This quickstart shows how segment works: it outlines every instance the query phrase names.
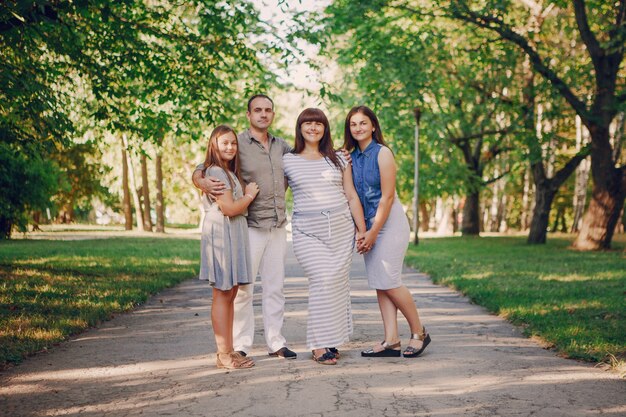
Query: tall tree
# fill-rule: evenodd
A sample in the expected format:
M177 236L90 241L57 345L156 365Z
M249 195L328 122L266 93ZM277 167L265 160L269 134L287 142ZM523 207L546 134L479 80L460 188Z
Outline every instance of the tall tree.
M626 195L626 166L618 166L610 138L610 126L617 113L624 108L626 101L626 84L622 65L626 40L626 0L612 2L574 0L570 3L557 2L557 6L568 12L568 16L559 15L561 25L575 27L578 32L578 39L584 43L590 64L586 66L594 77L592 85L584 85L584 79L569 80L563 76L566 70L558 68L558 57L564 52L547 45L540 49L529 42L529 35L521 34L516 28L516 23L509 2L491 2L483 3L455 0L448 3L447 12L450 17L467 22L496 34L502 39L517 46L529 57L533 70L549 82L552 86L567 102L581 119L591 135L591 166L593 182L592 197L580 231L573 246L582 250L610 248L613 235ZM591 15L587 10L595 10Z
M132 213L131 198L129 184L129 168L128 163L126 145L125 147L122 140L121 152L122 164L122 181L123 203L123 208L125 223L125 230L132 230Z
M177 134L187 140L195 140L207 124L227 116L233 112L242 95L273 82L274 78L262 65L261 58L280 51L266 39L259 36L268 31L251 1L192 0L187 2L165 2L89 0L77 2L65 2L40 0L29 2L10 0L0 4L0 139L16 150L31 142L41 154L54 147L63 147L75 138L75 122L70 115L76 109L66 103L76 90L86 88L91 94L88 111L83 115L118 135L125 134L145 140L156 140L155 131Z
M36 152L25 152L21 150L17 150L5 143L0 142L0 187L1 191L0 196L0 239L9 239L14 227L23 232L27 231L27 225L30 211L42 211L46 209L49 203L49 197L57 187L59 175L58 168L51 161L40 158Z
M519 116L509 109L514 104L507 94L513 82L510 69L519 58L509 48L495 47L462 26L439 20L427 20L409 11L391 6L383 7L387 2L376 1L364 2L336 1L326 9L327 16L322 33L330 34L332 38L324 38L327 52L339 56L338 61L350 75L346 81L357 86L359 100L376 108L394 138L394 147L401 160L413 154L413 140L407 125L413 122L410 111L417 104L423 111L422 145L425 151L420 156L421 175L420 194L433 197L440 193L460 192L466 195L461 228L464 234L478 234L480 230L479 196L482 189L495 180L486 169L500 153L512 150L511 141L516 140L512 129ZM400 178L410 184L412 161L408 159L409 164L400 163ZM361 19L353 19L354 14L361 15Z
M150 193L148 175L147 162L147 158L144 150L141 152L140 159L142 186L141 185L142 194L143 218L144 230L151 232L153 227L151 217L151 210Z
M156 202L155 200L156 222L156 232L163 233L165 232L165 207L163 191L163 180L162 157L162 141L159 141L156 146L155 166Z
M59 185L51 203L56 204L62 222L67 223L76 221L76 210L84 212L89 210L93 198L98 197L103 201L109 201L109 191L103 186L100 179L104 168L97 159L100 153L93 140L82 143L74 143L60 151L52 152L48 157L56 162L59 172Z
M552 133L543 137L537 134L535 127L538 122L536 106L547 100L551 106L560 109L565 100L560 93L555 97L550 79L536 78L535 60L517 45L504 38L493 37L490 31L466 25L459 15L459 2L438 3L429 1L391 1L378 0L355 2L343 0L334 2L327 10L330 23L325 26L327 32L335 34L333 42L336 48L346 50L345 59L354 61L361 77L356 80L366 93L376 92L387 105L402 107L402 100L388 100L392 96L403 97L405 102L412 94L423 100L441 100L444 105L430 110L432 114L441 115L450 110L460 92L467 92L458 108L471 105L470 113L496 116L505 122L486 131L506 130L507 147L522 148L530 162L536 197L528 243L545 243L552 201L561 186L587 154L587 147L573 154L568 149L574 146L574 135L569 132ZM585 64L582 47L571 42L570 36L576 25L558 26L556 22L568 18L567 10L529 0L522 2L490 1L474 6L503 25L514 25L515 35L527 40L527 47L541 55L555 49L565 51L555 60L567 75L566 81L580 85L578 92L584 96L592 90L586 87L593 81ZM461 149L469 171L466 183L468 198L464 209L473 213L479 209L472 191L478 183L475 173L479 156L490 154L488 146L482 153L476 152L474 147L465 145L466 149ZM473 137L481 131L470 130L481 126L465 123L470 129L461 134L447 135L455 142L458 137ZM549 123L559 126L561 119L573 119L573 115L555 111ZM550 158L554 158L559 167L552 174L546 167ZM454 121L446 128L457 128L464 115L455 113ZM445 130L446 122L440 120L428 126ZM467 98L472 89L474 97L483 99L480 106ZM546 141L555 140L568 146L546 146ZM474 221L462 228L475 231L479 221ZM490 107L500 100L497 113ZM363 18L353 20L354 12ZM385 81L392 87L385 90Z

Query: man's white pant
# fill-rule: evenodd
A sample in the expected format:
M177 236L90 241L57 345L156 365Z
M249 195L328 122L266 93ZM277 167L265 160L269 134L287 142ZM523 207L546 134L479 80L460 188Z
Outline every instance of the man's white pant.
M265 338L270 353L278 350L286 345L286 341L281 332L283 327L285 299L283 290L285 275L286 239L286 227L266 229L249 227L249 236L253 276L256 281L257 271L261 277L262 295L262 308ZM254 336L254 326L253 295L255 284L239 286L238 291L234 304L234 315L233 332L234 350L248 352L253 344Z

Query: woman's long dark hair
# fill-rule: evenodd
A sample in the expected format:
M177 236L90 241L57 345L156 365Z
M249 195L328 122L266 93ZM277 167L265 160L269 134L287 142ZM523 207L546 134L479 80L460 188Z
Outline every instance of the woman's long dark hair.
M321 140L319 143L319 151L323 156L331 161L337 168L342 169L342 164L334 149L328 120L326 116L322 110L315 108L308 108L303 110L298 117L295 130L295 145L293 153L298 154L302 152L305 148L305 141L301 132L301 127L304 122L318 122L323 124L324 128L324 132Z
M388 147L384 140L380 124L374 112L368 106L356 106L351 109L346 117L344 132L344 144L343 146L346 150L351 151L357 146L357 142L352 136L350 128L350 118L357 113L360 113L369 118L375 130L372 134L372 138L375 142L387 147Z
M216 166L221 168L228 173L229 171L235 174L238 180L241 182L239 155L239 148L237 145L237 151L234 158L230 161L225 161L221 158L218 147L218 138L230 132L237 136L236 132L229 125L219 125L210 133L204 165L205 169L211 166ZM235 185L230 175L228 175L229 183L234 193ZM204 170L203 172L203 178L204 176Z

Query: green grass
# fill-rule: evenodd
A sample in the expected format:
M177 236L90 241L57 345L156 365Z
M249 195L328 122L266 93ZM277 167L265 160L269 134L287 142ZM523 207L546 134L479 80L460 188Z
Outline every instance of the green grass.
M537 336L556 348L565 356L593 361L625 361L626 353L626 263L624 239L615 242L616 251L585 253L568 250L569 241L552 238L547 245L527 246L524 238L508 237L420 239L420 246L410 248L406 262L432 276L435 281L457 288L477 303L523 327L526 334ZM78 241L38 240L20 240L0 242L0 366L21 361L24 357L53 345L120 312L131 310L156 292L197 275L199 260L199 241L193 239L129 237Z
M418 247L411 246L406 259L407 264L432 276L434 281L457 289L476 303L522 327L528 336L537 336L559 351L563 356L591 361L623 362L626 356L626 259L623 240L614 242L616 250L608 252L579 252L568 249L569 241L551 238L547 245L528 246L523 237L498 237L462 238L421 239Z
M148 296L197 275L199 260L199 242L193 239L157 238L112 238L108 239L69 241L43 240L23 240L0 242L0 367L12 363L18 363L26 356L54 345L72 335L111 317L116 313L130 310L147 300Z

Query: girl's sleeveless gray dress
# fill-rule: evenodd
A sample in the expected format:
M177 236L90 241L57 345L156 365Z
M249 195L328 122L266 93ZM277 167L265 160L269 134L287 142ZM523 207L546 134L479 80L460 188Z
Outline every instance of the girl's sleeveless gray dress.
M201 266L199 280L208 280L215 288L225 291L232 289L235 285L243 285L253 282L251 275L251 262L247 221L244 214L233 217L224 216L216 203L210 201L207 195L203 194L202 199L204 214L201 241ZM218 178L226 185L226 189L231 189L228 176L232 178L235 186L232 192L234 200L242 198L243 192L242 187L237 178L231 173L227 173L221 168L213 166L207 169L204 175Z

